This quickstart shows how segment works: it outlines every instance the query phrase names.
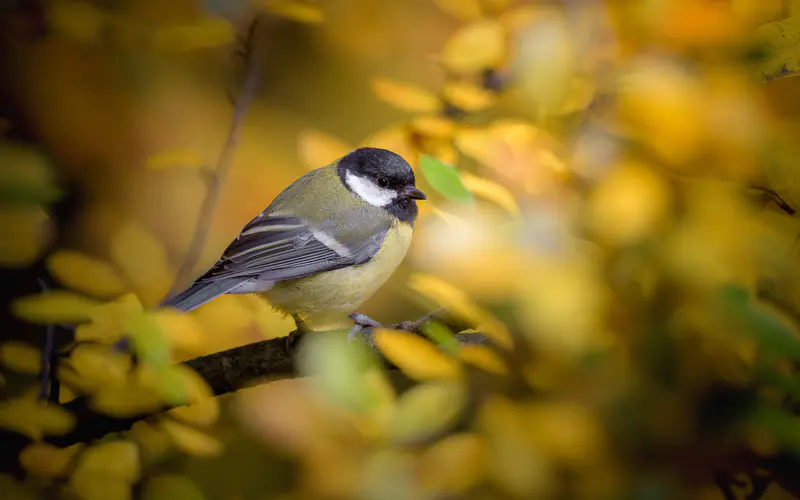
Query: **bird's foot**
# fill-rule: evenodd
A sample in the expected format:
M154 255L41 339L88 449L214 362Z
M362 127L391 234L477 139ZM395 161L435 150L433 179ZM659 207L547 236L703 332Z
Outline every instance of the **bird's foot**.
M348 341L352 341L362 332L368 332L375 327L379 328L383 326L378 322L361 313L354 313L347 316L355 322L352 328L351 328L347 338Z
M289 333L286 338L286 347L289 352L295 351L301 339L304 335L312 332L304 320L300 316L293 314L292 317L297 328Z

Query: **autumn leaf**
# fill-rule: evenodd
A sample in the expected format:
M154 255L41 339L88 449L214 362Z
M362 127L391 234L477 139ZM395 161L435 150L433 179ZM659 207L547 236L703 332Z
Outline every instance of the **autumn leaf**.
M56 290L17 298L11 304L11 310L18 317L29 322L40 324L59 324L66 323L73 324L87 322L97 310L101 303L69 291Z
M518 203L510 191L501 185L484 177L480 177L465 171L461 172L461 180L465 187L475 196L491 202L504 209L510 215L516 218L521 216L521 212Z
M447 42L443 50L442 59L443 64L450 70L458 72L474 72L499 66L506 55L506 33L503 26L498 20L482 19L466 25L458 30Z
M0 364L13 371L34 375L40 373L42 368L42 352L37 348L27 343L16 341L8 341L0 344Z
M469 112L476 112L481 111L493 105L497 99L496 94L477 85L471 83L459 82L452 82L445 85L442 91L443 98L449 103L459 109Z
M795 75L800 69L800 16L793 16L785 19L764 24L756 30L756 34L763 39L768 50L768 54L758 71L758 76L764 81Z
M0 202L7 204L19 206L40 206L54 202L63 195L56 183L55 173L51 164L42 153L34 149L9 141L1 141L0 146Z
M460 384L451 382L427 382L413 387L401 395L397 402L395 413L390 429L390 435L395 442L402 443L412 443L427 439L436 434L447 430L456 423L466 404L466 392Z
M38 257L42 254L53 232L53 224L47 212L39 206L32 205L14 208L10 207L0 207L0 266L9 267L25 267L33 264Z
M79 292L103 298L119 296L127 291L127 285L114 268L108 263L76 251L66 250L58 250L49 257L47 262L48 268L55 279L64 285Z
M409 83L399 82L386 78L374 78L372 81L372 87L373 91L378 98L398 109L409 112L416 113L434 113L440 109L440 102L436 95L423 88Z
M159 424L170 436L175 444L181 449L189 454L201 457L211 457L218 456L224 450L224 445L216 438L205 432L176 421L168 419L165 419Z
M424 338L411 333L384 329L378 329L373 335L376 344L386 358L408 375L417 380L443 380L456 379L462 374L457 361L447 355L436 346Z

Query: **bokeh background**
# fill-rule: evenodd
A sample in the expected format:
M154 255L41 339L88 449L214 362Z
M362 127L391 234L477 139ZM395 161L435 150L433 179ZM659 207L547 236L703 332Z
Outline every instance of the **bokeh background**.
M796 498L799 455L795 406L800 304L796 209L800 204L798 121L800 117L800 4L787 0L426 0L390 1L53 0L44 2L2 2L3 36L0 171L0 261L4 269L4 341L0 350L6 399L0 411L0 424L35 439L20 463L29 473L24 481L4 474L0 487L25 499L42 492L85 498L248 498L726 498L757 488L759 471L770 477L766 498ZM360 311L388 326L446 306L506 350L455 349L440 334L434 342L384 331L378 348L419 385L405 393L353 346L322 339L299 369L317 378L260 384L217 399L196 375L167 364L285 335L294 325L255 296L223 296L184 317L152 310L173 286L185 286L212 265L241 228L293 180L361 145L383 146L406 157L431 200L422 203L410 255L392 278ZM44 324L79 324L73 337L60 331L58 342L75 350L60 372L64 386L56 403L87 395L108 415L135 413L163 401L193 403L187 409L137 423L133 432L61 450L40 441L75 424L56 407L37 405ZM198 215L221 161L227 170L194 270L173 283L197 232ZM259 88L238 127L232 157L220 161L246 74L240 51L258 54ZM125 334L138 339L140 365L108 347ZM56 298L37 296L41 276L70 292ZM254 40L246 36L256 14L261 21Z

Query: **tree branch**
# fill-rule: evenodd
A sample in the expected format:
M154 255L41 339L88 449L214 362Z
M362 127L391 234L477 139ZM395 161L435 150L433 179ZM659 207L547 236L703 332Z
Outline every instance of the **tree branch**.
M264 377L276 380L297 377L296 366L298 350L294 348L296 342L288 343L285 336L246 345L190 360L184 363L200 375L217 396L232 392ZM82 442L86 442L101 438L107 434L129 430L135 422L146 419L169 409L165 407L155 413L145 413L125 418L112 417L98 413L91 409L89 397L80 397L61 406L75 415L77 424L70 433L45 438L45 442L63 447ZM31 441L28 437L10 430L0 430L0 472L19 472L18 455ZM403 322L393 327L419 334L426 323L434 319L447 325L455 332L469 327L462 322L454 319L441 310L414 321ZM480 333L456 334L457 339L464 344L490 344L489 339ZM368 344L390 370L396 368L378 351L370 335L365 332ZM314 332L309 335L325 335L327 332Z

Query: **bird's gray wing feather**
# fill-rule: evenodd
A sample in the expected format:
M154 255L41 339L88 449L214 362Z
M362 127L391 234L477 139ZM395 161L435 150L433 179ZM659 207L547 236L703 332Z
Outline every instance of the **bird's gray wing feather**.
M273 282L303 277L367 262L377 253L390 227L389 220L371 218L366 221L357 217L352 218L350 225L338 229L329 222L313 226L299 217L262 214L251 221L228 247L219 261L190 287L162 304L188 311L197 307L220 295L233 292L239 287L246 288L249 283ZM366 237L353 236L366 233Z
M218 263L197 282L214 281L236 277L269 281L277 281L303 277L366 262L376 254L389 228L388 222L366 231L367 237L353 239L351 230L344 239L330 224L322 223L315 227L300 218L288 216L263 215L256 218L245 227L238 238L229 246Z

